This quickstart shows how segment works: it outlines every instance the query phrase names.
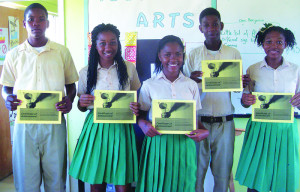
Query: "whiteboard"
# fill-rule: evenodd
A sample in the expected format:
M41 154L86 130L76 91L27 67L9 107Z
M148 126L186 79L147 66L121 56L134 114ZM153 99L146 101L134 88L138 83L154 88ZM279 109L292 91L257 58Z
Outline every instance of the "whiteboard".
M263 23L270 23L281 26L281 27L290 29L294 34L298 45L292 50L288 50L286 49L283 55L288 61L300 65L300 27L299 23L300 15L300 0L253 0L249 1L233 0L219 0L217 3L217 8L221 14L221 18L224 23L224 28L221 36L223 43L236 48L241 52L244 73L246 73L246 69L251 65L264 59L265 54L262 48L257 46L254 42L255 36L257 32L263 25ZM251 107L247 109L241 106L240 101L242 93L232 93L232 101L235 107L235 114L244 114L251 113Z

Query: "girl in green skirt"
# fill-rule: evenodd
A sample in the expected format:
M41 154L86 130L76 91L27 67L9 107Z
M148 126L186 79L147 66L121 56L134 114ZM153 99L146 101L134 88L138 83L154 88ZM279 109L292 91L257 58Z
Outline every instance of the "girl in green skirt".
M184 57L184 47L179 37L174 36L167 36L160 40L155 64L156 64L155 70L157 75L145 81L140 91L139 100L142 117L138 121L139 126L145 134L140 160L139 175L136 192L190 192L195 191L197 163L196 162L196 148L194 140L198 142L208 136L208 131L203 127L201 123L198 124L199 129L193 131L189 134L183 135L166 134L162 135L154 128L150 122L146 120L146 115L149 111L149 119L151 122L152 116L152 112L151 103L153 99L171 99L196 100L197 109L201 109L200 97L197 84L192 80L182 74L181 69L183 65Z
M299 184L299 142L298 127L296 121L293 123L276 123L254 122L250 119L247 124L245 136L242 150L237 170L236 177L240 184L247 186L249 191L255 191L266 192L270 191L279 192L292 192L296 190ZM242 102L243 106L248 107L256 102L256 97L250 93L253 92L284 93L295 93L290 102L293 107L300 107L300 67L285 60L282 56L283 51L287 47L293 48L295 44L295 39L293 33L289 30L270 24L266 24L257 34L255 39L258 45L263 47L266 54L264 60L249 67L246 73L250 75L251 80L250 84L245 88L242 98Z
M119 30L114 26L110 24L100 24L93 29L92 34L92 43L90 52L88 65L81 70L78 87L78 94L79 98L78 105L79 110L83 112L89 110L90 111L86 119L74 153L73 159L71 163L69 174L75 178L91 184L91 189L93 192L100 191L106 191L106 184L110 183L115 185L117 191L130 191L130 183L137 181L138 168L138 164L134 130L132 124L102 123L93 123L93 112L94 90L138 90L140 86L140 82L134 64L124 61L121 55L121 46L119 38L120 34ZM134 114L138 115L138 103L131 103L130 107Z

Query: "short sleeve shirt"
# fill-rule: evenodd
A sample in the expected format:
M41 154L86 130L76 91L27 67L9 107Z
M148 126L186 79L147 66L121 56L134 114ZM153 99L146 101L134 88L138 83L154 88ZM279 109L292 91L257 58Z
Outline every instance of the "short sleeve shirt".
M201 47L196 48L191 51L186 59L185 64L183 67L184 74L189 78L193 71L202 71L201 62L203 60L228 60L241 59L239 51L231 47L222 44L220 48L217 52L212 53L207 49L205 45L199 46ZM201 97L202 108L199 112L199 115L204 116L224 116L228 115L233 114L234 110L231 100L231 92L202 92L202 83L198 83L199 88Z
M283 63L276 70L268 65L265 60L252 65L247 69L247 74L250 74L251 81L247 87L244 90L245 93L254 92L259 92L282 93L296 93L300 92L300 69L299 65L294 64L287 61L283 58Z
M98 64L97 71L97 81L96 85L95 90L120 90L119 81L117 71L117 65L115 62L113 65L108 68L103 68L99 65ZM125 61L125 62L127 69L129 80L124 90L137 90L140 88L141 84L135 67L132 63ZM87 66L83 68L82 68L79 73L78 91L78 95L80 98L80 95L85 94L87 90L87 80L88 66ZM91 106L88 106L88 110L89 109L93 108L92 104ZM94 91L92 91L91 95L94 95Z
M64 89L66 84L70 84L75 83L78 79L78 74L69 50L65 47L49 40L45 46L43 51L39 52L34 48L26 41L20 45L8 52L5 59L2 74L0 80L0 84L10 87L14 87L14 94L16 94L18 90L35 90L58 91L62 91L64 96Z
M189 78L185 77L181 72L178 78L173 82L169 81L161 71L160 73L153 77L143 82L140 92L139 97L140 109L144 111L149 111L149 119L152 120L152 110L151 105L153 99L162 99L191 100L195 100L196 102L197 111L201 109L201 104L200 100L199 91L197 85L194 81Z

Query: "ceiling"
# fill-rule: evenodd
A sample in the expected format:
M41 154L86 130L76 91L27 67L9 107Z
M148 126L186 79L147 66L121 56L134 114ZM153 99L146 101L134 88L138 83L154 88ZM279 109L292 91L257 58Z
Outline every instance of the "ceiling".
M0 6L3 6L18 9L24 10L27 6L33 3L39 3L46 7L47 11L48 9L49 14L52 14L57 15L58 11L57 4L57 0L41 0L37 1L25 0L22 1L18 0L0 0Z

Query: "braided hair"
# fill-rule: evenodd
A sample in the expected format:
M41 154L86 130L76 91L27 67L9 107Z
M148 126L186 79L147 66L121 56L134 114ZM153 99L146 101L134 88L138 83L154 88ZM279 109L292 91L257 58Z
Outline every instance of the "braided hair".
M95 27L92 32L91 39L92 43L89 55L88 65L87 82L87 89L86 94L90 94L95 88L97 81L97 69L99 61L100 61L99 54L96 48L96 43L98 35L103 32L111 32L116 35L118 44L118 49L116 54L114 58L117 64L117 73L119 81L119 85L121 90L124 90L128 82L128 77L127 68L125 62L122 57L121 52L121 44L119 39L120 35L120 31L117 28L117 27L111 24L106 24L102 23Z
M167 43L173 42L178 43L178 44L182 49L184 51L184 46L180 38L176 36L172 35L170 35L163 37L159 42L157 51L156 56L155 64L155 68L154 72L157 73L158 73L163 70L162 69L163 67L158 55L159 55L160 51L164 48ZM183 54L183 59L184 61L185 54L184 52Z
M273 31L279 32L281 34L285 37L285 42L287 43L287 47L291 48L292 50L295 45L296 45L296 41L293 33L288 29L287 28L283 29L282 27L278 26L274 26L270 23L266 23L265 22L264 27L261 28L256 35L255 40L258 46L262 46L264 42L264 40L267 34Z

